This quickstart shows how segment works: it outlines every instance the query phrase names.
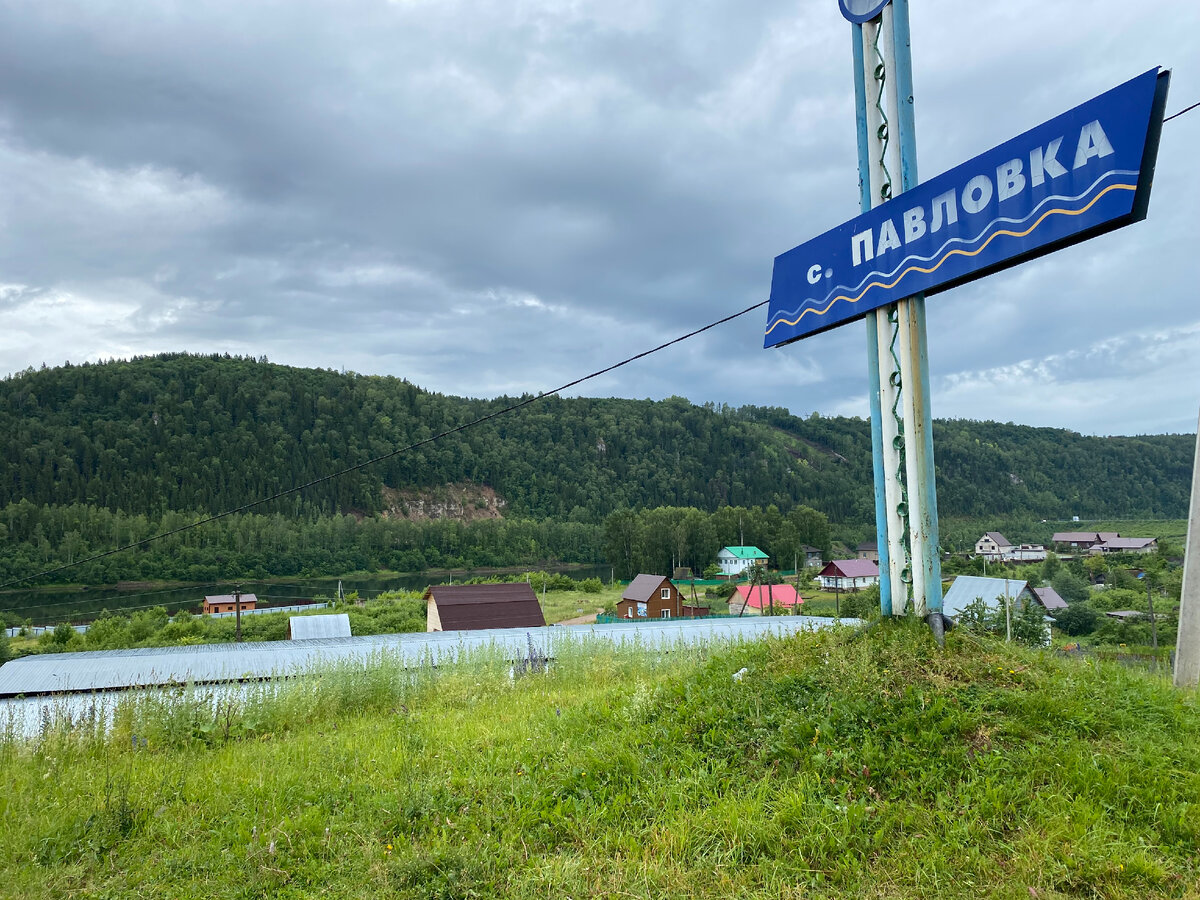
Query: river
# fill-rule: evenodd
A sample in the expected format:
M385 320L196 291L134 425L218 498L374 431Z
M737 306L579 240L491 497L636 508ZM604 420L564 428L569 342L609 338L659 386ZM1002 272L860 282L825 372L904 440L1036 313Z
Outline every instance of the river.
M164 587L131 585L0 592L0 614L41 625L67 621L78 624L93 620L103 611L128 613L156 606L165 607L170 614L186 609L198 612L204 595L233 593L235 582L197 584L174 584ZM237 582L243 592L255 594L260 605L282 606L336 596L339 577L319 578ZM482 576L491 572L463 570L454 572L344 576L339 579L346 594L357 591L362 598L372 598L385 591L423 590L429 585ZM549 566L545 571L568 574L575 579L599 577L608 583L612 570L607 566Z

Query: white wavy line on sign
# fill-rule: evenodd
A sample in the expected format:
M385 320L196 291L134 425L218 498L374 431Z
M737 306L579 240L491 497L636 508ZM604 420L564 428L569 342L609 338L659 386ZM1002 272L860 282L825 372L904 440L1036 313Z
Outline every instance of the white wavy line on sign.
M933 261L955 242L967 246L981 241L994 226L1005 224L1018 226L1030 220L1047 204L1053 201L1076 202L1087 196L1106 178L1113 175L1136 176L1140 174L1137 170L1111 170L1099 176L1086 190L1074 197L1063 195L1050 195L1043 199L1022 219L999 217L989 222L975 238L969 239L958 237L949 239L936 251L925 257L914 254L903 259L894 269L887 273L876 271L869 272L855 287L839 285L828 290L823 299L807 298L793 310L785 310L777 311L768 322L769 330L774 326L776 318L794 316L807 307L818 305L830 296L839 292L850 293L857 291L872 278L890 278L912 261L925 263Z

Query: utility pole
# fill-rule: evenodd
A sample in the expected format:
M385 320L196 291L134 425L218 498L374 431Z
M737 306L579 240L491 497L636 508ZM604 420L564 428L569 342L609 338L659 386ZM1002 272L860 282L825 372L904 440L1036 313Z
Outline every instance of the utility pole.
M1154 657L1154 667L1157 672L1158 659L1157 655L1158 645L1156 619L1154 611L1152 595L1152 586L1150 572L1143 574L1147 584L1147 592L1148 608L1151 626L1152 638L1152 646Z
M241 620L241 593L240 584L236 585L234 594L235 602L236 636L236 643L242 643Z
M1186 545L1174 672L1174 686L1184 688L1195 688L1200 680L1200 477L1200 440L1198 440L1194 465L1189 520Z
M1009 581L1006 577L1005 582L1005 601L1006 623L1006 641L1011 643L1011 600L1009 586Z

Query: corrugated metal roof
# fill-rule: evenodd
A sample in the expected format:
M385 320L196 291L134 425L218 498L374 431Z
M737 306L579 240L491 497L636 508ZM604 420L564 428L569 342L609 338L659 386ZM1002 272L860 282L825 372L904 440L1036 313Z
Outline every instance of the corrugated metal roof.
M785 584L777 584L769 586L762 585L753 587L748 585L736 586L736 592L742 602L755 609L766 609L772 604L777 607L791 607L804 602L793 585Z
M1068 608L1068 605L1053 587L1045 587L1032 589L1044 608L1048 611L1060 610Z
M985 532L985 537L989 538L999 547L1005 547L1012 546L1011 542L999 532Z
M822 569L819 575L826 576L859 577L872 577L880 575L877 564L869 559L851 559L849 560L836 560L829 563Z
M963 610L977 599L981 598L989 607L1003 604L1006 597L1017 601L1025 591L1027 595L1026 599L1033 599L1026 580L1006 579L959 575L943 597L943 614L952 617L960 615Z
M664 582L669 582L666 576L651 574L638 574L620 596L622 600L631 600L637 602L646 602L652 597L656 597L660 588Z
M749 640L769 635L779 636L832 626L832 619L803 616L757 617L734 619L653 620L643 623L602 624L515 629L401 634L237 644L226 644L36 655L12 661L0 667L0 697L102 690L192 682L211 683L300 675L318 665L340 662L366 662L383 654L394 656L407 666L451 662L465 652L491 648L516 658L526 655L529 641L550 655L566 645L634 645L650 649L676 646ZM858 624L857 620L843 619L843 624Z
M728 546L722 550L739 559L767 559L768 555L758 548L754 546Z
M544 615L529 582L468 585L439 585L428 588L424 598L432 596L437 608L438 616L443 631L541 627L546 625Z
M291 640L305 640L347 637L351 637L351 629L348 613L310 616L294 616L289 618L289 631Z

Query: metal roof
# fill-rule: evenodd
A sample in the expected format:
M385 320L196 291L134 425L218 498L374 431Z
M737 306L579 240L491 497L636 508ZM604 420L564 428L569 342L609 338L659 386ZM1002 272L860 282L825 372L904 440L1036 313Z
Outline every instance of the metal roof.
M722 552L725 552L739 559L767 559L768 555L758 548L754 546L729 546L723 548Z
M657 596L659 590L664 582L670 583L666 576L651 574L638 574L620 596L622 600L631 600L637 602L646 602L652 597Z
M768 586L764 585L754 586L744 585L736 587L736 593L749 608L758 609L765 609L772 605L776 606L791 607L804 602L792 584L777 584Z
M348 613L309 616L294 616L289 618L289 632L291 640L307 640L328 638L351 637L350 623Z
M943 597L943 613L947 616L954 617L960 615L964 609L977 599L982 599L989 607L1002 605L1006 597L1016 601L1026 592L1026 599L1033 599L1026 580L1021 580L959 575Z
M544 615L530 582L467 585L438 585L429 587L424 596L427 600L433 597L442 631L540 627L546 626Z
M628 623L400 634L235 644L225 644L35 655L8 662L0 668L0 697L68 692L82 692L179 683L215 683L301 675L318 666L342 662L366 663L385 654L407 665L447 664L467 652L492 649L515 659L527 654L530 642L549 655L568 645L634 646L651 649L669 649L674 646L752 640L768 635L780 636L833 626L833 619L806 616L756 617L751 618L654 620L635 624ZM843 619L842 624L857 625L859 620Z
M861 577L875 577L879 575L879 569L876 563L869 559L852 559L848 560L838 560L832 561L825 566L818 575L822 576Z
M1012 546L1011 542L999 532L985 532L984 537L989 538L999 547L1005 547Z
M1053 587L1032 588L1032 590L1044 608L1048 611L1064 609L1068 608L1068 605Z

